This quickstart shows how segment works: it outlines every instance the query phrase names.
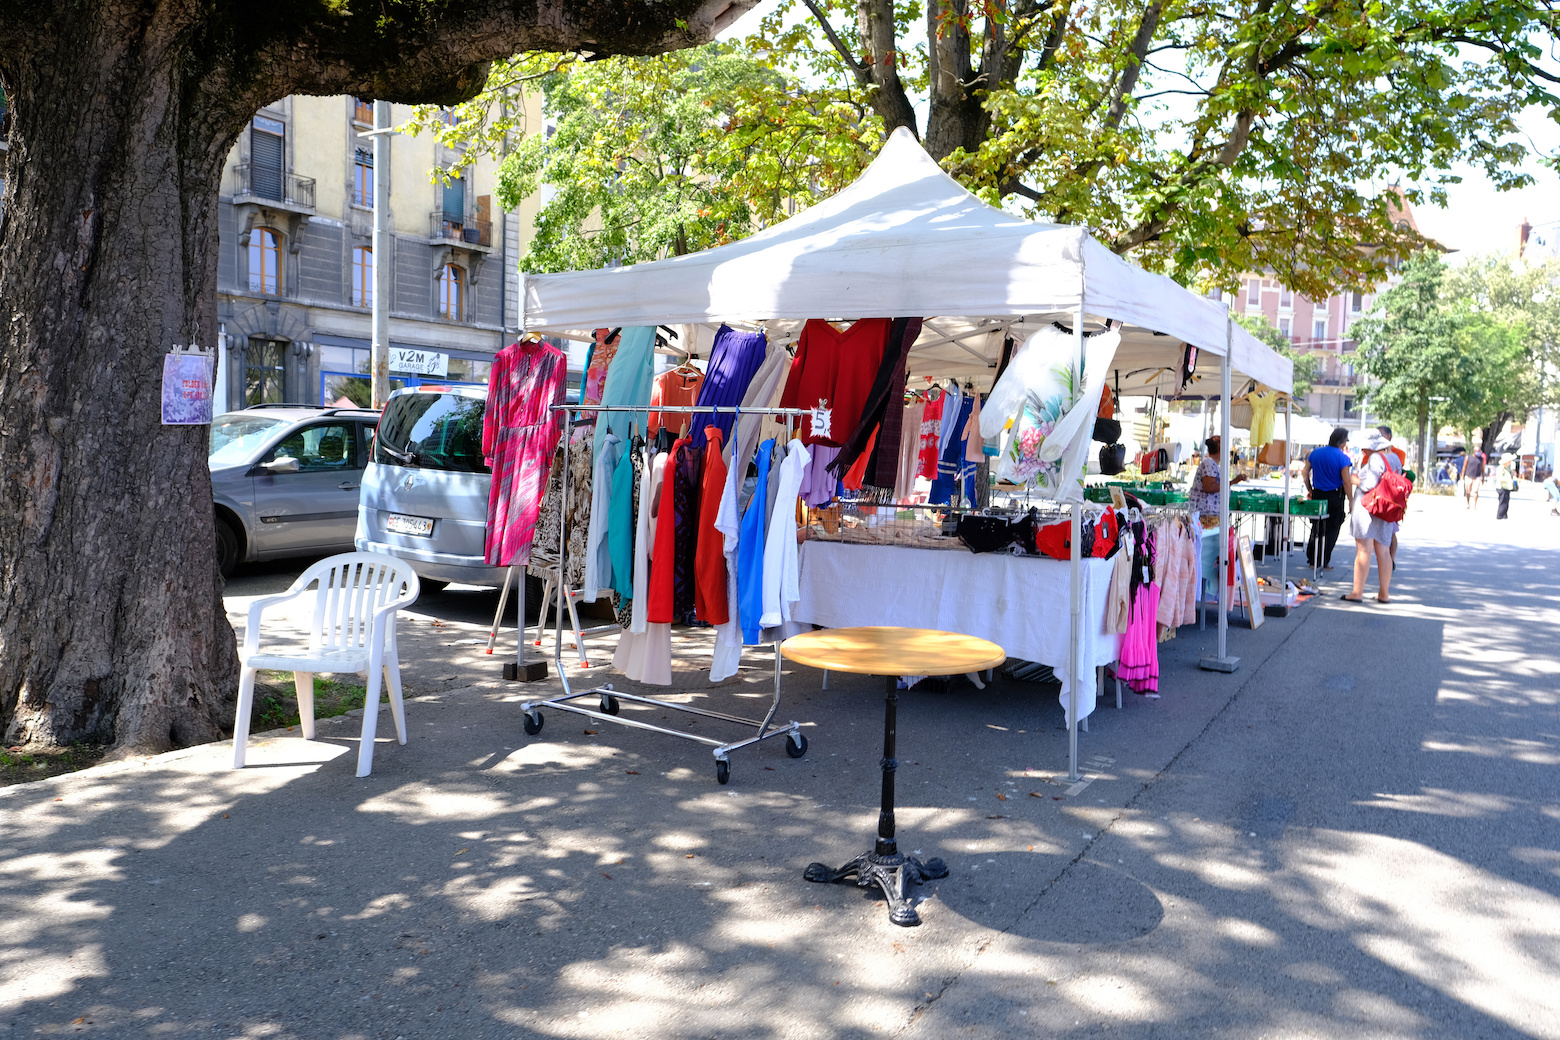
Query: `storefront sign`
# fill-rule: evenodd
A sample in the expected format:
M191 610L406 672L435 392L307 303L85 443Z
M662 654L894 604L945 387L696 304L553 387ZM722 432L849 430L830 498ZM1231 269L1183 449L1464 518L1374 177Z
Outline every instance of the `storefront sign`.
M389 369L394 372L445 377L448 373L448 355L432 351L400 347L391 347L389 353Z
M213 410L212 391L213 356L204 353L181 350L165 356L162 389L162 424L167 425L206 425L212 422Z

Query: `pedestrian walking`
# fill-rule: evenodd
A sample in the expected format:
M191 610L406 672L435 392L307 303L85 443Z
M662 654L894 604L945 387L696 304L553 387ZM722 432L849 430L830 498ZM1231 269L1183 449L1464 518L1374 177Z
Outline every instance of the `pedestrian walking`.
M1311 522L1311 538L1307 546L1307 563L1314 567L1319 565L1326 569L1331 569L1331 557L1347 513L1347 502L1352 480L1352 460L1345 449L1348 441L1348 430L1339 426L1332 431L1327 445L1313 450L1305 461L1301 475L1311 500L1327 501L1327 516Z
M1551 506L1551 515L1560 516L1560 475L1552 471L1548 477L1542 482L1546 495L1546 503Z
M1498 503L1496 513L1496 520L1503 520L1508 518L1511 493L1517 485L1514 469L1515 456L1508 451L1500 457L1495 477Z
M1480 486L1483 481L1485 454L1481 451L1468 454L1463 470L1463 492L1465 500L1465 508L1477 509Z
M1364 444L1367 460L1362 462L1358 476L1354 481L1350 517L1351 534L1356 546L1352 592L1340 597L1351 602L1362 602L1364 586L1369 574L1372 556L1375 560L1378 577L1378 602L1390 603L1390 582L1393 568L1390 546L1399 525L1369 514L1363 502L1364 496L1374 488L1388 470L1401 473L1402 467L1395 453L1384 450L1389 444L1379 431L1371 431Z
M1393 434L1390 426L1384 424L1377 427L1378 432L1388 441L1387 447L1381 450L1397 455L1399 463L1399 471L1406 467L1406 453L1403 449L1390 444ZM1398 543L1397 535L1394 531L1390 546L1390 554L1395 565ZM1362 453L1361 461L1362 467L1372 454L1372 449L1366 448Z

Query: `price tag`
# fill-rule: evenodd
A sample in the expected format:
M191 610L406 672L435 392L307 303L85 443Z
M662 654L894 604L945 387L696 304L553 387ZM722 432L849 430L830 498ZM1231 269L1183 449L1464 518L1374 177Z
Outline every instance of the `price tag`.
M820 399L818 406L812 410L810 421L810 428L811 436L819 438L832 439L831 428L831 410L828 406L827 399Z

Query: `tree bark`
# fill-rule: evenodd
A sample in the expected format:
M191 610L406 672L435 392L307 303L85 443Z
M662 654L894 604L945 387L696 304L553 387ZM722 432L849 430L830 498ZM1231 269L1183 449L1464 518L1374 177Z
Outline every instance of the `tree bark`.
M118 753L155 751L219 738L232 727L238 660L216 569L207 428L161 425L162 358L173 344L216 344L216 201L224 159L238 134L257 108L290 92L349 93L405 101L451 102L480 90L485 62L529 47L646 53L706 40L752 4L747 0L672 0L660 3L480 0L400 7L380 18L323 6L316 22L285 19L262 7L195 0L108 0L71 4L0 0L0 75L12 112L0 246L0 729L7 744L110 743Z

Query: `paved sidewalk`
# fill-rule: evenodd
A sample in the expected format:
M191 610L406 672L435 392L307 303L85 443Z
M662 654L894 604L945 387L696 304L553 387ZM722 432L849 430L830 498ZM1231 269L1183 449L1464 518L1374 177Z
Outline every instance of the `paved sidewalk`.
M551 711L538 737L523 734L517 703L535 688L500 682L482 648L493 599L432 596L401 624L403 655L424 696L408 704L409 744L397 745L385 712L371 778L353 777L359 717L322 721L317 742L274 733L255 742L245 771L229 771L230 744L203 746L0 791L0 1036L97 1031L111 1036L332 1037L1380 1036L1387 1037L1560 1036L1560 732L1556 524L1533 502L1517 502L1506 525L1427 497L1405 526L1393 606L1319 600L1254 632L1232 628L1233 676L1196 670L1214 635L1189 628L1161 647L1164 698L1101 707L1080 746L1092 781L1070 792L1055 687L1010 683L902 696L899 828L906 848L947 860L951 876L925 886L920 929L890 926L881 902L850 886L810 886L799 875L810 861L840 862L869 847L877 818L880 682L787 668L784 716L808 723L810 754L792 761L779 740L733 756L731 785L717 786L705 747ZM771 660L755 653L735 681L712 688L699 669L700 634L679 642L679 697L748 714L768 704Z

